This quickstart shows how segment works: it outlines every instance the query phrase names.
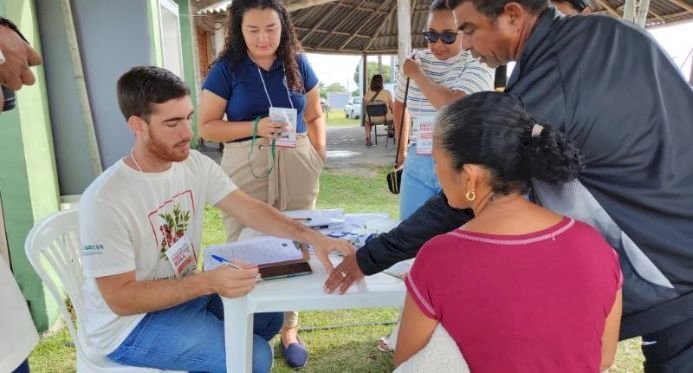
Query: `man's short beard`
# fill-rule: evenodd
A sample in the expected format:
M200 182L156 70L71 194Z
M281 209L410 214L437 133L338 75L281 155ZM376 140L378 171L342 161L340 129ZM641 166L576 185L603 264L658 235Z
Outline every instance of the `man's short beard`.
M181 162L188 158L189 152L187 152L184 154L176 154L175 149L178 144L169 150L165 144L159 141L156 137L152 136L150 131L148 140L145 144L149 152L158 158L165 161L176 162Z

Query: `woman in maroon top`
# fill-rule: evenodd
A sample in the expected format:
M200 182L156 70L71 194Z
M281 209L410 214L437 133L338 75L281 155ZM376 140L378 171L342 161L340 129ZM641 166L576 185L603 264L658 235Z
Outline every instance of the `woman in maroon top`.
M451 104L440 113L435 127L433 155L439 180L450 205L459 208L471 208L476 216L461 228L429 240L418 254L414 265L406 280L407 294L394 361L398 366L425 346L439 322L458 345L472 372L596 372L606 369L613 363L617 342L621 309L621 274L616 254L592 226L557 214L532 203L525 198L532 178L550 182L565 182L576 177L581 168L580 155L574 146L549 126L539 124L528 115L520 101L504 93L485 92L475 94Z

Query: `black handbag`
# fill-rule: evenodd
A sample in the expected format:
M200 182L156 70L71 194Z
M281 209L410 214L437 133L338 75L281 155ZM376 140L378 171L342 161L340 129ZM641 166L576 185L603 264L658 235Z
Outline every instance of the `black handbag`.
M398 143L396 157L394 166L393 170L389 171L386 177L388 188L391 193L395 194L399 194L400 190L401 180L403 169L399 167L399 153L402 145L400 139L402 135L403 125L407 99L410 80L411 79L407 78L405 89L402 112L399 131L400 136L395 140L399 142Z
M389 191L394 194L399 194L400 190L402 171L402 169L393 169L392 171L388 172L387 177L387 182Z

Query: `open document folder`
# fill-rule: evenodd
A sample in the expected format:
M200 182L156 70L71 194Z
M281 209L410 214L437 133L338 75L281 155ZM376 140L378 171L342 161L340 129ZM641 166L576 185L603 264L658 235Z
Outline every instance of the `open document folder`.
M265 280L274 278L289 277L313 273L309 264L309 256L306 250L301 249L291 240L272 237L261 237L208 247L204 251L203 265L205 271L214 269L221 265L226 265L220 259L231 261L237 260L246 263L258 265L260 273Z

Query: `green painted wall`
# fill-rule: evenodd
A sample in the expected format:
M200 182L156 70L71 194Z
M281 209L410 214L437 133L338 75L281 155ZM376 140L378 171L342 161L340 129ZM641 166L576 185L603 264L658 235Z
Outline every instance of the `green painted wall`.
M5 221L12 265L15 276L29 302L35 322L40 330L44 330L57 318L56 305L44 291L42 283L29 264L24 253L24 241L28 232L36 221L59 209L59 195L47 98L43 68L38 66L34 70L37 80L35 85L24 88L17 92L17 108L13 111L0 115L0 171L0 191L2 195ZM35 7L33 0L17 0L0 3L0 13L15 22L29 42L40 52L40 46Z
M199 107L198 98L199 83L198 72L197 44L196 34L190 8L189 0L175 0L179 6L179 15L181 30L181 40L185 80L191 91L191 98L195 108ZM192 120L193 131L194 137L192 143L193 147L197 147L198 141L198 111L195 110Z
M173 0L178 6L181 37L181 45L183 61L184 79L191 91L191 98L194 106L197 108L198 104L198 87L199 85L196 66L197 62L196 35L193 22L190 13L190 7L189 0ZM163 49L161 41L161 32L159 8L159 0L150 0L148 4L151 22L151 32L154 42L152 46L153 55L157 66L163 66ZM192 124L194 137L191 144L196 149L198 142L198 114L196 109L192 119Z

